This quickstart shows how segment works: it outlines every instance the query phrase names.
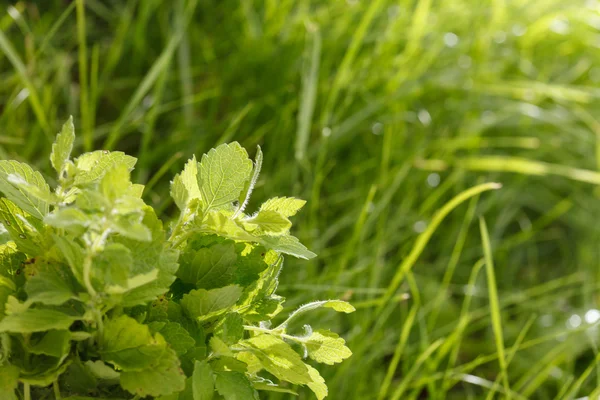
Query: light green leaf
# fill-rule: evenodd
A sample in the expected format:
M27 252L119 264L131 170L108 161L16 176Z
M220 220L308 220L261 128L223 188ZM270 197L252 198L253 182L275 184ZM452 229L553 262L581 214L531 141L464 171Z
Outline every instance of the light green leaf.
M202 197L204 211L221 207L230 204L239 198L240 194L244 188L245 182L249 179L252 169L252 162L248 157L248 153L236 142L229 144L223 144L203 155L199 167L198 183Z
M89 184L102 178L106 172L118 165L123 165L130 170L133 168L137 160L133 157L127 155L121 152L112 152L104 150L100 150L84 154L75 160L75 165L77 169L77 173L74 179L74 183L79 186Z
M59 330L65 330L69 328L73 322L80 318L73 316L64 314L58 311L47 309L27 309L21 313L13 314L5 316L0 322L0 332L23 333L41 332L54 329Z
M306 385L313 391L316 396L318 400L323 400L328 394L328 389L326 385L324 380L319 373L315 368L307 364L305 364L307 368L312 381Z
M123 216L112 222L111 227L115 231L124 237L143 242L148 242L152 240L152 234L149 228L141 222L137 220L138 216L133 215L131 216Z
M243 318L239 314L234 312L230 312L223 318L220 324L215 330L215 335L221 339L226 343L230 345L236 344L238 342L243 339L244 335Z
M85 362L85 365L96 378L102 380L112 382L118 382L120 378L120 373L116 371L111 367L106 364L101 360L93 361L89 360Z
M28 296L28 301L32 303L41 303L49 305L59 305L63 304L75 296L69 284L70 278L63 273L59 268L54 268L50 270L44 270L39 272L28 280L25 286L25 290Z
M67 122L62 127L61 132L59 132L52 146L52 150L50 160L53 167L61 177L65 165L70 156L75 139L75 134L72 115Z
M214 395L214 388L213 373L210 367L206 361L195 361L194 370L192 377L192 388L193 400L212 400Z
M60 208L49 214L44 218L44 222L47 224L57 228L61 228L76 234L80 233L88 227L91 221L88 215L83 212L79 209L74 207L69 207L65 208Z
M211 232L220 236L234 240L255 242L260 239L252 235L240 226L233 220L232 221L231 216L226 214L222 211L209 211L204 218L201 228L206 231Z
M239 213L244 211L248 203L252 193L261 171L263 158L263 154L260 146L257 146L257 150L254 164L253 168L252 175L249 180L246 181L244 188L241 193L238 200L239 205L234 216L237 216Z
M248 230L252 231L256 229L260 230L261 233L269 235L282 235L288 232L292 224L290 220L283 215L276 211L270 210L261 210L254 216L244 219L243 221Z
M351 304L345 301L339 300L327 300L322 302L321 307L331 308L338 312L351 313L355 311L356 311L355 307L351 305Z
M351 356L352 354L349 348L345 346L345 340L334 333L326 330L315 330L307 337L302 339L303 343L305 344L310 358L318 362L332 365L336 363L339 363Z
M281 380L287 381L294 384L306 384L312 381L307 368L298 354L285 342L280 338L267 334L262 334L243 341L241 344L249 349L260 361L265 370L266 370Z
M233 242L220 243L207 248L202 248L197 251L191 262L182 262L178 271L177 275L183 282L196 285L199 288L210 289L227 285L233 280L236 269L236 264L237 256Z
M201 199L201 195L198 183L198 163L194 155L186 164L182 172L176 175L171 184L171 195L179 209L184 212L190 200L195 199Z
M232 285L221 288L208 290L203 289L193 290L183 296L181 303L183 308L191 318L197 319L200 322L208 320L225 312L236 303L242 293L242 288L236 285Z
M243 373L237 372L215 372L216 379L215 380L215 385L218 393L222 395L225 400L259 400L258 394L248 379Z
M32 169L29 165L11 160L0 160L0 191L4 193L7 198L13 202L19 207L36 218L41 219L48 213L49 205L47 201L39 197L51 197L50 189L40 173ZM31 187L37 189L37 195L30 194ZM25 182L25 185L14 184L10 181Z
M211 350L216 357L222 356L233 357L233 353L227 344L217 336L212 336L209 343Z
M178 357L172 349L167 348L158 359L155 359L147 368L140 371L122 371L120 378L121 387L133 394L140 395L142 398L148 396L157 397L163 395L167 395L184 390L186 377L182 370L181 370Z
M255 389L262 391L268 391L278 393L284 393L291 394L298 397L298 393L293 390L270 383L261 381L259 382L252 382L253 385Z
M4 364L0 366L0 397L4 400L17 400L17 397L15 391L18 385L19 372L19 368L13 365Z
M21 209L8 199L2 198L0 201L0 218L2 219L4 227L8 230L11 238L15 243L20 251L32 256L42 253L42 250L45 246L45 241L39 230L44 229L39 225L40 222Z
M176 352L178 356L184 354L195 345L195 341L190 335L188 331L182 327L179 323L173 322L167 322L164 327L159 330L160 333Z
M263 211L270 210L275 211L281 214L286 217L290 217L294 215L306 204L305 200L298 199L291 197L276 197L268 200L261 205L260 210Z
M41 332L37 334L33 334L29 339L27 346L28 352L35 354L42 354L58 358L60 358L68 353L71 336L70 332L67 330L50 330L46 332Z
M128 307L148 303L167 292L175 279L175 274L178 267L178 252L167 247L162 222L159 220L151 207L146 206L144 210L145 211L144 218L142 222L151 232L151 241L140 241L134 240L124 237L115 238L116 241L125 245L132 253L133 263L131 267L131 273L135 275L146 274L157 269L159 274L156 279L149 283L130 291L124 295L123 302L123 306Z
M115 319L108 320L105 324L104 345L100 354L103 360L119 367L124 371L140 371L146 368L153 363L164 353L167 348L164 338L158 334L152 336L148 326L141 324L134 319L125 315L123 315Z
M130 170L127 165L121 164L117 164L111 168L108 169L100 181L100 191L113 205L117 199L127 194L131 186L130 175Z
M287 235L285 236L262 236L259 241L266 247L281 253L287 254L307 260L316 257L316 254L310 251L294 236Z
M70 268L72 273L80 284L84 285L82 268L84 257L84 249L76 242L65 237L56 235L51 235L60 253Z

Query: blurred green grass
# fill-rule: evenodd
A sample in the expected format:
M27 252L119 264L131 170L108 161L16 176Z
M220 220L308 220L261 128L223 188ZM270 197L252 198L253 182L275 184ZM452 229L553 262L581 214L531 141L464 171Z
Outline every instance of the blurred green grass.
M46 171L50 139L71 113L81 136L78 149L116 148L139 156L137 179L149 183L145 198L168 217L174 210L168 195L169 180L191 154L199 154L222 142L237 140L250 151L259 143L265 152L263 173L255 191L254 205L269 196L292 194L310 202L295 222L296 234L320 257L309 263L287 258L280 289L291 307L316 298L342 297L355 303L359 311L349 317L320 313L318 324L343 333L355 355L341 366L322 368L332 399L483 399L500 398L563 399L600 396L598 337L600 273L600 117L600 2L593 0L371 0L79 0L10 1L0 9L0 157L34 161ZM446 202L467 189L484 182L501 182L502 189L477 195L454 208L434 231L429 228ZM477 217L484 216L488 228L480 230ZM392 284L394 275L401 278L399 289ZM267 398L284 399L289 395L277 394Z

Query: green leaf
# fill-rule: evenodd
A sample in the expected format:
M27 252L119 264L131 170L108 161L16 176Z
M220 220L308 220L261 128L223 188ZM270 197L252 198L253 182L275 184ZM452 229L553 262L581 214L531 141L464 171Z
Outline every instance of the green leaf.
M49 225L58 228L60 228L77 235L83 233L91 223L91 220L89 216L79 209L74 207L68 207L66 208L60 208L49 214L44 218L44 222Z
M62 236L54 235L52 236L57 247L64 260L69 266L72 273L80 284L84 285L82 268L84 259L84 249L74 241Z
M117 199L126 195L131 187L130 174L130 170L127 165L121 164L116 164L113 168L108 169L100 181L100 191L113 205Z
M313 391L316 396L318 400L323 400L328 394L328 389L326 385L324 380L319 373L315 368L307 364L304 364L307 368L312 381L306 385Z
M124 245L120 243L110 243L93 259L92 277L96 286L99 290L103 290L105 286L120 286L125 288L129 287L127 283L130 276L130 267L133 263L133 258L129 249Z
M243 319L238 313L232 312L226 315L223 319L220 325L215 329L215 334L226 343L230 345L236 344L238 342L243 339L244 334Z
M61 176L67 161L69 160L75 139L75 134L72 115L67 122L62 127L61 132L59 132L52 146L52 150L50 160L53 167L57 172Z
M74 182L76 186L86 185L98 181L104 176L106 172L118 165L122 165L132 170L137 160L133 157L126 155L121 152L112 152L104 150L100 150L84 154L75 160L75 165L77 169L77 174L75 175Z
M235 372L215 372L216 379L215 380L215 385L218 393L222 395L225 400L259 400L258 394L248 379L243 373Z
M194 365L194 371L192 377L192 388L193 400L212 400L214 395L214 388L213 373L210 367L206 361L196 361Z
M15 391L18 385L19 372L19 368L13 365L4 364L6 365L0 365L0 397L4 400L17 400L17 395L16 397Z
M244 188L240 194L238 201L239 205L234 216L237 216L239 213L244 211L248 203L252 193L261 171L263 158L263 154L260 146L257 146L257 150L254 164L253 168L252 175L249 180L246 181Z
M20 313L8 315L3 318L0 322L0 332L23 333L41 332L54 329L59 330L67 330L75 320L79 319L79 317L68 315L61 312L49 309L28 309Z
M298 354L285 342L280 338L267 334L262 334L243 341L241 344L250 350L260 361L264 369L271 373L279 379L295 384L306 384L312 381L307 368Z
M316 257L316 254L310 251L294 236L287 235L285 236L262 236L260 239L261 243L266 247L281 253L287 254L307 260Z
M87 366L77 359L72 363L71 363L66 371L61 377L60 387L64 390L66 389L70 393L91 393L98 387L98 380Z
M232 285L221 288L208 290L203 289L193 290L184 296L180 304L190 317L202 322L219 315L225 312L236 303L242 293L242 288L236 285Z
M140 275L149 273L157 269L159 274L156 279L149 283L128 292L124 295L122 306L130 307L151 302L168 291L175 278L175 274L178 267L177 261L178 257L178 252L167 247L162 222L159 220L151 207L147 206L144 209L145 214L142 223L150 230L151 236L151 241L139 241L124 237L116 237L114 240L126 246L130 251L132 255L133 263L130 268L132 275Z
M235 251L234 243L230 241L222 244L217 244L208 248L201 248L196 252L192 261L188 263L182 262L176 275L185 283L193 284L199 288L210 289L227 285L233 280L236 268L237 255Z
M334 309L335 311L347 313L351 313L355 311L356 311L355 307L353 306L349 303L345 301L339 300L327 300L322 302L321 307L330 308Z
M198 183L202 197L204 211L212 209L216 209L229 204L238 199L244 187L245 183L249 178L252 170L252 162L248 157L248 153L236 142L229 144L223 144L203 155L199 167Z
M41 253L46 244L44 238L40 232L43 228L38 225L39 221L31 216L9 200L2 197L0 200L0 218L2 219L4 227L8 230L11 238L15 243L19 250L29 255L35 255Z
M93 375L95 377L100 380L116 383L120 380L120 373L116 371L111 367L104 363L103 361L99 360L93 361L89 360L85 362L85 365Z
M161 335L157 334L153 336L150 331L148 326L141 324L134 319L125 315L123 315L115 319L111 319L106 322L104 328L104 345L100 353L104 361L114 364L124 371L140 371L146 368L157 360L167 349L166 343L164 339Z
M253 385L255 389L262 391L268 391L278 393L284 393L291 394L298 397L298 393L288 388L283 387L273 384L274 383L265 382L259 381L261 382L252 382Z
M159 330L160 333L164 338L171 346L174 349L178 356L184 354L195 345L195 341L190 335L188 331L182 327L179 323L173 322L167 322L164 327Z
M75 296L75 291L73 279L69 269L65 265L52 261L45 260L39 256L34 264L36 267L36 274L30 277L25 285L25 290L28 296L28 302L35 303L41 303L49 305L59 305L63 304Z
M157 397L163 395L167 395L184 390L186 377L180 367L179 360L177 356L173 350L167 349L160 357L151 363L147 368L140 371L122 371L120 378L121 387L133 394L139 395L142 397L150 396Z
M46 199L52 197L49 187L40 173L32 169L29 165L11 160L0 160L0 191L4 193L7 198L13 202L19 207L31 215L36 218L41 219L48 213L49 205Z
M261 210L255 215L249 218L244 219L244 225L251 231L258 229L261 233L269 235L281 235L287 233L292 225L291 221L283 215L276 211L270 210Z
M201 195L198 183L198 163L194 155L186 164L182 172L176 175L171 184L171 195L179 209L182 211L186 210L188 204L191 199L201 199Z
M349 348L345 346L345 340L334 333L326 330L315 330L307 337L302 339L303 343L305 344L310 358L318 362L332 365L336 363L339 363L351 356L352 354Z
M286 217L290 217L294 215L306 204L305 200L298 199L291 197L276 197L268 200L261 205L260 211L265 211L270 210L275 211L282 215Z
M222 356L233 357L233 352L226 343L217 336L212 336L209 342L212 353L216 357Z

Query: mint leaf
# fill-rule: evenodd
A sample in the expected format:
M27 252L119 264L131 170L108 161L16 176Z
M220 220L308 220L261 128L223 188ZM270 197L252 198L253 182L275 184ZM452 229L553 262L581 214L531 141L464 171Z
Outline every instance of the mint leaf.
M74 184L78 186L86 185L98 181L104 176L106 172L118 165L122 165L132 170L137 160L133 157L126 155L121 152L111 152L104 150L83 154L75 160L75 165L77 172L74 179Z
M248 379L243 373L237 372L215 372L216 379L215 380L215 385L218 393L222 395L225 400L259 400L258 394Z
M290 217L294 215L306 204L305 200L298 199L291 197L276 197L268 200L263 203L260 208L260 211L266 211L268 210L275 211L282 215L286 217Z
M160 334L163 336L167 343L169 343L178 356L184 354L196 344L195 340L190 336L189 332L178 323L174 322L167 322L164 327L159 330Z
M75 320L79 319L79 317L68 315L61 312L49 309L28 309L20 313L7 315L0 322L0 332L23 333L41 332L54 329L59 330L63 330L68 329Z
M152 336L147 325L142 325L134 319L127 316L123 315L117 318L109 320L105 323L104 346L100 353L104 361L111 363L125 371L140 371L146 368L153 363L165 352L167 347L165 341L161 335Z
M34 303L41 303L49 305L60 305L70 300L75 295L69 283L71 279L59 266L55 266L43 271L39 272L28 280L25 286L25 290L28 295L28 301Z
M225 312L236 303L242 293L241 287L234 285L230 285L222 288L207 290L203 289L193 290L183 296L181 305L190 317L196 319L200 322L205 321Z
M120 376L120 383L122 388L132 393L142 397L151 396L157 397L163 395L167 395L184 390L186 376L180 368L179 360L173 350L167 348L160 357L156 359L145 369L138 371L123 371Z
M261 233L269 235L282 235L288 232L292 224L285 216L278 212L273 210L261 210L255 215L249 218L244 219L244 225L251 231L258 229Z
M260 239L261 243L267 247L281 253L287 254L307 260L316 257L316 254L310 251L294 236L287 235L285 236L262 236Z
M240 343L250 350L249 351L259 359L263 368L281 380L296 384L306 384L312 382L310 375L306 366L299 355L285 342L280 338L267 334L263 334L250 338Z
M50 330L46 332L33 334L30 338L27 348L30 353L35 354L41 354L59 358L68 353L71 336L70 332L67 330Z
M179 209L182 211L186 210L188 204L191 199L200 199L201 195L198 183L198 163L194 155L186 164L182 172L175 176L171 184L171 195Z
M226 315L219 326L215 329L215 334L226 343L229 345L237 344L236 343L243 339L244 335L243 319L238 313L232 312Z
M0 365L0 397L4 400L17 400L17 397L15 391L18 385L19 372L19 368L13 365L4 364L6 365Z
M326 385L324 380L319 373L315 368L305 363L306 368L307 368L312 381L306 385L313 391L316 396L318 400L323 400L328 394L328 389Z
M196 252L192 261L187 263L183 262L178 270L177 275L183 282L193 284L199 288L211 289L217 287L221 287L226 285L232 281L235 273L237 256L233 241L221 244L217 244L208 248L201 248Z
M332 365L336 363L339 363L351 356L352 354L349 348L345 346L345 340L334 333L326 330L315 330L307 338L302 338L302 342L305 344L310 358L318 362Z
M49 187L39 172L33 170L29 165L15 161L0 160L0 191L4 193L7 198L13 202L19 207L31 215L41 220L49 212L49 204L43 197L51 198L51 193ZM19 184L24 182L24 186ZM37 193L33 188L37 189ZM34 194L30 193L34 190ZM12 182L18 182L17 184Z
M33 255L41 253L43 249L46 245L45 241L40 232L43 228L39 225L39 221L21 209L8 199L2 198L0 201L0 217L11 238L15 243L19 250L29 255Z
M250 198L261 171L263 158L263 154L260 146L257 146L257 150L254 164L253 168L252 175L249 180L246 181L244 188L240 194L238 201L239 205L234 215L234 217L245 210Z
M349 303L345 301L339 300L327 300L322 302L321 303L321 307L330 308L334 309L335 311L347 313L351 313L355 311L356 311L355 307L353 306Z
M50 160L53 167L57 172L61 176L67 161L69 160L75 139L74 127L73 122L73 117L71 116L67 122L62 127L61 132L59 132L52 146L52 150Z
M229 144L223 144L203 155L199 167L198 183L202 197L204 211L212 209L216 209L229 204L238 199L244 187L245 182L249 179L252 168L252 162L248 157L248 153L236 142Z
M213 373L210 367L206 361L196 361L194 365L194 371L192 377L192 390L193 400L212 400L214 396L214 388Z

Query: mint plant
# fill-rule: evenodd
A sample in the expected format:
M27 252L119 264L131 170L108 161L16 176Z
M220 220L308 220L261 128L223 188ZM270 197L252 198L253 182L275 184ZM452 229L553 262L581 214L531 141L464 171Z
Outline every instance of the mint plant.
M352 355L342 338L330 331L306 326L298 333L289 324L300 315L321 306L345 313L355 311L350 304L336 299L305 304L278 325L271 322L282 312L285 299L275 294L284 254L306 259L316 256L290 234L291 219L306 202L288 197L272 198L250 215L245 209L261 169L262 153L258 147L255 163L238 143L224 144L202 156L200 163L193 157L172 181L171 194L180 214L167 231L153 209L142 201L143 185L131 183L130 174L137 160L120 152L96 151L71 158L75 136L72 118L64 125L52 148L51 163L58 175L54 189L29 165L15 161L0 161L0 218L10 240L0 246L0 399L159 399L164 400L259 399L258 391L293 392L293 385L306 385L322 400L328 392L322 376L307 361L336 364Z

